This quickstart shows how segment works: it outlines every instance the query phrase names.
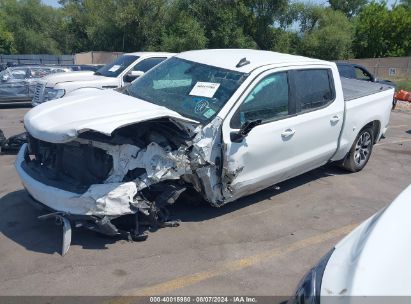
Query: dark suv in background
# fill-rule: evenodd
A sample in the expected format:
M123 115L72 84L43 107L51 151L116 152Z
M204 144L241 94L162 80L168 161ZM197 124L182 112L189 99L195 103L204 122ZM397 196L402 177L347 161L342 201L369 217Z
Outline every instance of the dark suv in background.
M337 67L340 75L342 77L361 80L373 82L380 83L392 86L396 89L396 84L393 82L389 80L382 80L378 79L373 75L363 66L356 64L349 63L345 62L336 62Z

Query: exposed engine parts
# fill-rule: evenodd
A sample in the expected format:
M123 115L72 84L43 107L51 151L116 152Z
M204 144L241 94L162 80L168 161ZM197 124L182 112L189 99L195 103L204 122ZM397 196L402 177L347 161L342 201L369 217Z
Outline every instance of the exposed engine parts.
M178 226L180 221L171 219L168 209L188 187L195 189L212 205L219 206L222 199L221 185L218 177L221 155L220 148L215 143L221 122L217 120L205 129L194 129L175 124L168 120L163 119L126 127L116 131L110 137L99 133L85 132L73 141L60 144L44 142L29 136L29 145L23 168L31 176L42 183L68 193L66 202L61 199L52 206L59 206L58 212L53 212L41 218L55 217L64 228L63 254L68 250L71 231L70 223L77 227L83 227L110 236L120 236L130 240L141 241L147 239L147 231L153 231L160 228ZM129 225L124 225L125 220Z

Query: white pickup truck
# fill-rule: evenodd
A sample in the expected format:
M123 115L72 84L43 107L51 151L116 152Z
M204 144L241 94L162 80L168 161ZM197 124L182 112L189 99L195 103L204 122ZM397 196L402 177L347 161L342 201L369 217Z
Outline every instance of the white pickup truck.
M102 67L95 72L91 71L84 71L72 72L61 74L55 74L47 76L38 81L35 90L34 96L32 100L32 105L36 106L41 103L54 99L63 97L76 90L86 88L111 89L122 87L130 83L156 65L175 54L171 53L147 52L137 52L133 53L127 53L120 56L112 62Z
M393 91L390 86L347 79L340 80L335 63L302 57L264 51L232 50L206 50L185 52L169 59L152 69L122 92L107 90L64 98L43 104L29 111L23 120L28 133L29 143L21 148L16 161L18 174L30 195L67 224L71 223L111 235L125 234L134 239L145 239L144 225L160 227L177 223L168 221L166 207L174 202L184 190L196 191L212 205L217 207L333 161L354 172L363 169L371 154L373 145L382 137L388 127ZM112 220L125 215L134 215L135 228L123 232Z

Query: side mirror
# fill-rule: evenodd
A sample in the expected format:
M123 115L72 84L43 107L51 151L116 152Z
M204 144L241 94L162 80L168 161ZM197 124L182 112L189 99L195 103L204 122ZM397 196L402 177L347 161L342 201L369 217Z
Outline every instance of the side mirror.
M144 72L142 71L130 71L129 73L124 76L124 82L128 82L130 83L136 79L142 76L143 74L144 76Z
M235 142L239 142L240 141L247 136L252 129L259 125L261 125L262 121L261 119L257 119L259 120L246 121L241 127L239 131L240 132L232 133L231 134L231 141Z

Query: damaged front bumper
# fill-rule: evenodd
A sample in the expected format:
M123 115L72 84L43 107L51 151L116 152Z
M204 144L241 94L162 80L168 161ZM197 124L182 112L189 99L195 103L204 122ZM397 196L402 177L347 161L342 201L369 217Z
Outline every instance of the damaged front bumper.
M76 193L60 189L40 182L28 174L24 168L24 163L29 161L28 145L24 144L17 155L15 166L18 174L25 188L36 203L40 205L50 212L38 218L45 219L54 218L58 224L63 225L63 239L62 256L68 251L70 245L72 225L77 228L81 227L110 236L117 236L125 238L131 241L144 241L147 237L145 229L178 226L178 221L168 221L168 214L164 208L164 204L172 204L185 189L173 187L163 194L162 206L139 201L134 199L137 193L137 185L133 182L97 184L92 185L82 194ZM111 222L121 216L131 215L133 223L126 228L119 227Z
M133 207L128 202L133 202L133 198L137 192L136 184L132 182L122 183L115 183L91 185L85 193L81 194L67 191L47 185L38 181L31 176L24 170L23 165L28 154L28 149L27 144L24 144L18 153L15 165L18 174L24 186L33 198L52 209L69 214L84 215L107 216L118 216L137 212L131 209Z

